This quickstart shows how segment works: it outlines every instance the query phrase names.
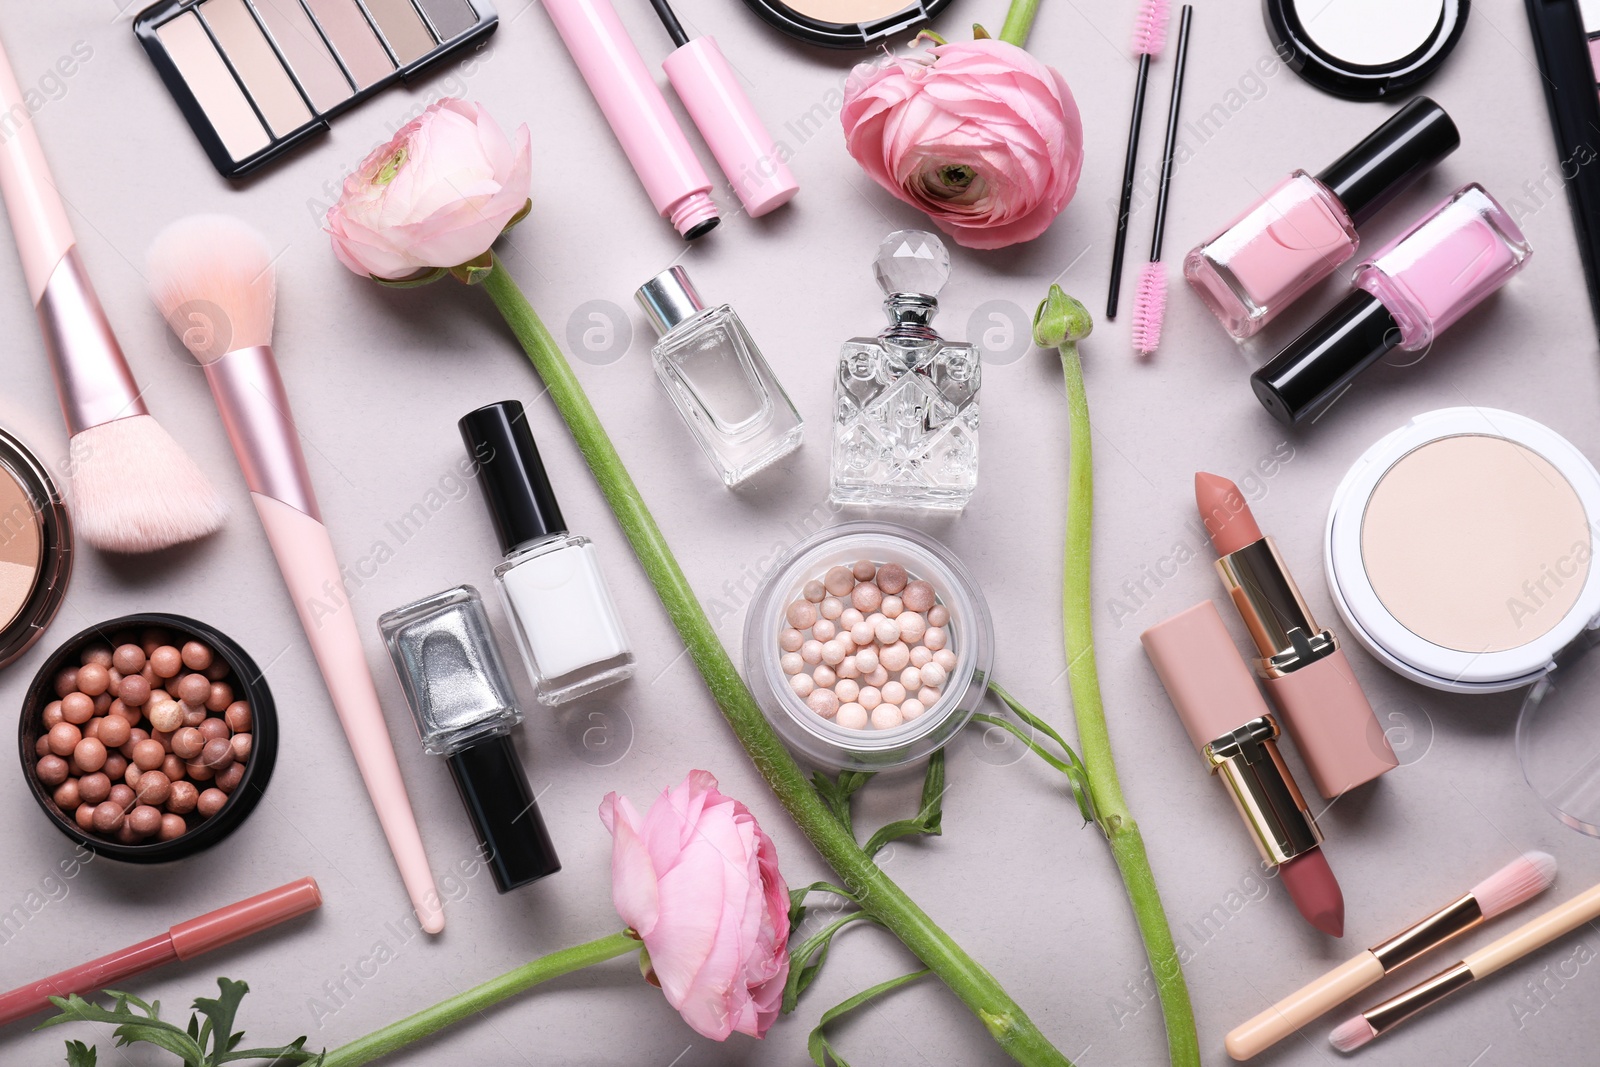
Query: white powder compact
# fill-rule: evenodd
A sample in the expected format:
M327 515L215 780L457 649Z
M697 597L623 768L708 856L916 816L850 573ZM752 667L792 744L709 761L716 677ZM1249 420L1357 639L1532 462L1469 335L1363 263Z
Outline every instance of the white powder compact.
M1600 472L1570 441L1527 417L1493 408L1461 407L1423 413L1373 445L1356 461L1335 491L1327 522L1324 558L1330 591L1350 633L1380 661L1406 678L1445 692L1485 694L1527 688L1518 728L1519 755L1528 781L1563 821L1594 834L1600 818L1600 690L1584 681L1600 667L1600 656L1586 657L1600 625L1600 568L1595 565L1596 523L1600 518Z

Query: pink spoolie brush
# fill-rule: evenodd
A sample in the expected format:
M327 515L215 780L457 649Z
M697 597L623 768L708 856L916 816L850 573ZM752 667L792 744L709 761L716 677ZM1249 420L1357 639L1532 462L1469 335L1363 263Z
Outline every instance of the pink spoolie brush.
M1182 9L1165 142L1150 261L1142 271L1136 299L1132 338L1135 349L1143 355L1152 354L1159 345L1166 304L1166 288L1161 256L1167 205L1175 153L1177 130L1193 8L1186 4Z
M1169 0L1142 0L1136 21L1131 50L1139 59L1116 230L1106 316L1109 321L1116 318L1134 182L1143 109L1151 59L1164 48L1169 11Z

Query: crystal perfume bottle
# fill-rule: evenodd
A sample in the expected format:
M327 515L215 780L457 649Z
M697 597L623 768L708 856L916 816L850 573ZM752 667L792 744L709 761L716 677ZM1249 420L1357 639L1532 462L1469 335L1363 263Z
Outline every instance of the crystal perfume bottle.
M796 449L802 440L802 420L735 311L726 303L707 309L683 268L674 265L639 288L635 297L661 338L653 350L653 365L666 391L725 485L732 487Z
M929 325L937 309L936 295L950 276L949 252L937 237L924 231L904 230L892 233L881 243L874 267L891 325L875 338L855 338L843 344L836 377L830 500L840 504L963 510L977 485L980 359L976 345L946 341Z

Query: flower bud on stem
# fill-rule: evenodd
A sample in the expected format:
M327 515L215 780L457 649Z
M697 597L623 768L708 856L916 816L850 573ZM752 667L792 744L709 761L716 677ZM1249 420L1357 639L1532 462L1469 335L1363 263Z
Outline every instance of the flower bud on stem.
M1093 636L1091 566L1093 507L1092 435L1078 342L1090 334L1093 323L1086 308L1054 284L1034 315L1034 343L1060 351L1068 403L1070 454L1063 583L1063 626L1069 681L1080 746L1095 813L1107 837L1133 908L1153 973L1167 1028L1170 1062L1176 1067L1199 1067L1200 1057L1192 1006L1173 937L1141 835L1124 798L1114 762L1099 683Z

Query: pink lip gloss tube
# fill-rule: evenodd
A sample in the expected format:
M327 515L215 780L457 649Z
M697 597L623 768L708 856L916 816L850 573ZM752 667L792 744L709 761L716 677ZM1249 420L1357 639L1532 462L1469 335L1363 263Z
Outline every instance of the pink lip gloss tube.
M1356 290L1252 376L1252 384L1261 403L1281 421L1292 426L1318 413L1360 372L1394 348L1410 352L1426 350L1437 336L1521 270L1532 252L1521 232L1505 210L1478 184L1470 184L1458 190L1415 225L1358 267L1353 278Z
M710 194L711 182L609 0L542 0L547 11L658 212L670 220L681 235L689 239L700 237L719 224L719 212Z
M1357 228L1459 145L1459 132L1445 111L1427 97L1417 97L1325 170L1315 176L1296 170L1221 232L1188 253L1184 266L1186 279L1231 335L1242 340L1255 334L1279 312L1354 256L1358 243Z

